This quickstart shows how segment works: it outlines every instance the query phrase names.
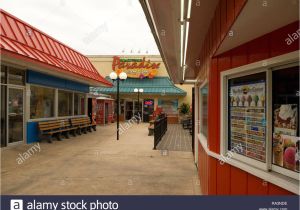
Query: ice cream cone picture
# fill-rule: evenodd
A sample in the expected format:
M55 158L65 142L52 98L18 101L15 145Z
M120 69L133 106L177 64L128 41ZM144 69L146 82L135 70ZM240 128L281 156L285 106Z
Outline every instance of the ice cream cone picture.
M259 99L258 95L255 95L254 98L255 105L257 108Z
M236 98L236 102L237 106L239 106L240 98L238 95Z
M235 99L232 95L231 98L231 106L234 106Z
M245 96L242 96L241 98L242 106L245 106L245 102L246 100Z
M250 106L252 101L252 98L250 94L247 98L248 106Z

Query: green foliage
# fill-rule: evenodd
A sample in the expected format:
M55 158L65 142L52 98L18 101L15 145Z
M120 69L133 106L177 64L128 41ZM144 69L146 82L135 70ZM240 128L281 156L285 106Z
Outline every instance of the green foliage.
M180 113L186 115L184 114L189 114L190 112L190 105L187 103L182 103L179 108L179 111Z

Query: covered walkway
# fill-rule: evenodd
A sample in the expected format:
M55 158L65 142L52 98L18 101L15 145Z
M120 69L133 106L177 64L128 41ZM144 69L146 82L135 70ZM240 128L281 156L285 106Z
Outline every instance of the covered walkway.
M157 146L158 151L159 150L178 151L185 151L192 152L192 137L190 134L188 129L183 129L181 124L168 124L168 129L166 133L163 137L162 139Z
M101 195L105 194L113 195L200 195L200 188L197 173L193 160L193 156L191 152L181 152L171 151L167 153L162 153L157 150L153 150L153 136L148 136L147 124L134 125L127 130L120 136L120 140L116 142L115 128L115 124L98 128L96 132L91 133L77 137L64 140L60 142L56 141L50 144L44 142L39 144L40 148L21 164L17 164L17 158L33 146L31 145L19 145L13 148L9 147L1 150L2 161L1 182L1 190L3 194L47 194L52 195L70 194L77 195L90 194Z

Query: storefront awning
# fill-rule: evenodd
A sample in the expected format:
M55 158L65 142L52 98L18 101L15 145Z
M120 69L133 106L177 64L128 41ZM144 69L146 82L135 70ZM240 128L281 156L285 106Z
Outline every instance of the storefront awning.
M166 95L185 96L187 92L175 86L168 77L156 77L152 79L146 78L142 79L128 78L124 81L120 81L120 93L123 94L127 94L134 93L134 89L137 88L141 88L144 90L143 94L162 95L162 96ZM110 88L106 87L91 87L90 90L91 93L100 94L98 93L107 94L115 94L117 93L117 89L116 82L112 82L109 77L106 77L106 80L111 81L114 85L114 86Z

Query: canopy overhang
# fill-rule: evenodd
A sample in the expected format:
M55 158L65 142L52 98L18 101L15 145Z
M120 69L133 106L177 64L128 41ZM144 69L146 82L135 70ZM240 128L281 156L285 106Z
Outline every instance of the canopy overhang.
M297 1L291 0L282 1L274 0L268 0L266 5L260 0L203 0L199 1L193 0L140 0L141 4L154 37L169 74L174 83L181 83L187 80L193 80L199 78L199 69L201 69L201 54L205 51L204 46L206 42L216 42L215 37L208 37L210 27L213 19L218 19L216 24L219 28L215 31L220 31L223 23L228 24L228 31L223 31L225 37L221 39L214 50L209 56L214 56L220 54L263 35L289 24L299 19L299 14ZM228 35L229 30L234 32L233 36ZM232 20L232 22L226 22L226 18ZM231 16L234 16L233 20Z

